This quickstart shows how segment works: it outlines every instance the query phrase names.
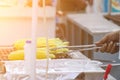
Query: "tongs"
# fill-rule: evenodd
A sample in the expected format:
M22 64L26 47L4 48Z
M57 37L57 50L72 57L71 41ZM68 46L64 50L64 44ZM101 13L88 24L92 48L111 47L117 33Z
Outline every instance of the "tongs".
M79 51L84 51L91 50L100 49L101 47L102 46L99 47L95 45L97 44L91 44L87 45L81 45L69 46L65 46L61 47L51 48L51 50L54 50L63 48L76 49L81 50ZM120 43L116 43L116 46L120 46Z

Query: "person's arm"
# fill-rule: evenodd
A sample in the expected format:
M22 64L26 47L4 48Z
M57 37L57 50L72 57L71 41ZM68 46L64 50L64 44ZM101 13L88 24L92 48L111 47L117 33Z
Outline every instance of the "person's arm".
M103 52L105 52L113 54L119 51L119 46L116 46L116 42L117 44L120 40L120 30L118 31L112 32L104 36L101 40L96 43L97 46L101 46L101 47L100 51Z

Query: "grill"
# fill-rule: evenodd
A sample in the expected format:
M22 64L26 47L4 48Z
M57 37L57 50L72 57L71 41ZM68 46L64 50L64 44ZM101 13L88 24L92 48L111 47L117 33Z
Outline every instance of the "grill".
M4 61L8 60L8 56L10 52L14 51L14 48L12 47L0 47L0 60Z

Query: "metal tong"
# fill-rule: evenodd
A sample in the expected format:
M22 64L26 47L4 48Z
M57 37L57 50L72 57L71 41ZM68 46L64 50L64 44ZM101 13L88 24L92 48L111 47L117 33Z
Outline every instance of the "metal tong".
M54 48L50 49L53 50L64 48L75 49L73 50L77 49L81 51L85 51L98 49L102 48L95 45L97 44L90 44L88 45L81 45L71 46L67 46ZM120 46L120 43L116 43L116 46Z
M81 51L92 50L99 48L100 48L102 47L98 47L94 44L91 44L87 45L81 45L69 46L65 46L61 47L51 48L51 50L54 50L63 48L67 48L71 50L76 50L76 49Z

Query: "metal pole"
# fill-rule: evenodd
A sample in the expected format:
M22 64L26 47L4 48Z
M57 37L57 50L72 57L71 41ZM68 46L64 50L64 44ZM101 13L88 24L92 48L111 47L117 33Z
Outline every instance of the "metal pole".
M30 80L36 80L36 32L37 28L36 30L38 24L37 21L38 23L37 17L38 19L38 13L37 15L38 11L37 13L38 9L38 0L32 0L32 35L31 33L32 41L32 51L30 52L32 52L31 56L32 54L31 61L31 73L30 78L31 76Z
M111 11L112 5L112 0L109 0L108 3L108 15L111 15Z

